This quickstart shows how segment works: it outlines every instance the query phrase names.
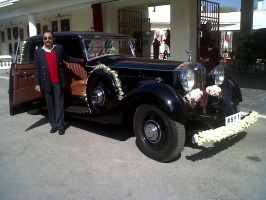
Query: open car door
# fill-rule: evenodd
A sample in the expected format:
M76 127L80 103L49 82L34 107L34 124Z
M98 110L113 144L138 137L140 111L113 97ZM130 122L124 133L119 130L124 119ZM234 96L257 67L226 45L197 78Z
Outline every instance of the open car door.
M42 92L39 92L35 90L34 79L34 65L33 63L29 64L17 64L13 63L11 67L10 73L9 86L9 97L10 115L15 115L24 112L33 110L39 108L43 106L43 102L42 98L43 96Z
M15 61L11 66L10 70L9 89L9 97L10 115L15 115L24 112L31 111L40 107L44 106L44 100L42 92L39 92L35 90L34 79L34 63L30 62L26 64L20 64L16 63L17 58ZM16 56L18 51L17 49L16 54Z

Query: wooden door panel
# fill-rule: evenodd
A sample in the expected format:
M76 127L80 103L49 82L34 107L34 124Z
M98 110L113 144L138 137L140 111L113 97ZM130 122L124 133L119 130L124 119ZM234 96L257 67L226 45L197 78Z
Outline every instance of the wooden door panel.
M42 92L39 92L35 90L34 79L34 64L32 63L30 64L16 64L13 74L14 74L13 94L13 105L15 105L31 101L43 97L43 96Z

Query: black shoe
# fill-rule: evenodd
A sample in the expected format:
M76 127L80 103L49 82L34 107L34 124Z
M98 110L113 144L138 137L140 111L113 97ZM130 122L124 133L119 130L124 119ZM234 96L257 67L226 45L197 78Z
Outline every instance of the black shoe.
M57 128L52 128L50 131L50 133L54 133L59 129Z
M59 129L59 135L64 135L65 134L65 130L63 129Z

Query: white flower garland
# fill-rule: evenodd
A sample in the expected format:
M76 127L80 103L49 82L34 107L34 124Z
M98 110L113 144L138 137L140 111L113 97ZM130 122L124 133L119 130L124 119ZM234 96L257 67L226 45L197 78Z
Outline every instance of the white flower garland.
M19 64L21 64L23 59L22 59L24 55L24 53L26 41L23 41L21 48L20 55Z
M122 100L123 98L124 93L123 93L121 85L121 81L118 79L118 75L117 71L113 70L105 65L103 64L97 64L99 65L95 65L94 68L90 73L90 74L94 72L96 70L100 69L104 70L107 74L112 74L114 78L115 82L115 85L118 91L118 97L117 95L118 100ZM89 106L87 98L86 90L84 94L85 100L87 102L88 106ZM87 78L86 85L87 85L88 80Z
M84 94L84 98L90 111L91 114L91 110L90 107L88 103L88 101L87 97L88 99L87 94L85 89ZM87 86L88 79L87 77L86 84ZM89 77L89 76L88 75L88 77Z
M90 106L88 102L88 97L87 97L87 94L86 91L87 91L87 89L85 89L85 91L84 91L84 98L86 102L91 114L91 109L90 109ZM89 79L89 75L88 76L86 81L86 86L88 82L88 79ZM87 88L87 86L86 87ZM88 73L89 74L89 73Z
M203 94L203 93L199 88L195 88L197 89L194 89L187 93L185 96L188 101L199 101L199 100Z
M219 96L220 92L221 92L221 88L216 85L212 85L214 86L208 86L205 90L209 95L214 96Z
M121 81L119 80L117 71L113 70L109 67L105 66L107 65L101 64L99 64L95 66L92 72L98 69L101 69L105 71L106 73L111 74L112 74L115 80L115 86L117 87L118 91L118 100L122 100L123 98L124 93L123 93L121 85Z
M109 50L109 54L117 54L119 52L113 47L112 46Z
M203 94L203 93L199 88L195 88L197 89L194 89L189 92L187 92L187 94L185 96L188 101L192 101L196 102L199 101ZM205 90L209 95L214 96L219 96L220 92L221 92L221 88L216 85L211 85L213 86L208 86Z
M192 139L192 143L196 144L200 146L208 142L217 142L243 131L243 130L251 125L257 121L258 117L258 112L252 111L250 114L243 119L239 121L237 121L227 126L222 126L216 129L213 129L199 132L198 134L193 135Z

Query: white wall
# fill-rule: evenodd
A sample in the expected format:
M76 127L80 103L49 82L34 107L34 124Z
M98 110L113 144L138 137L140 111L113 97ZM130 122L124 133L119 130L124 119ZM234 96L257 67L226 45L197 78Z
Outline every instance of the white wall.
M72 16L71 23L71 30L82 31L93 31L92 27L93 25L93 19L92 10L91 8L87 8L85 9L81 9L77 11L74 11L70 12L71 16Z
M258 3L257 8L260 9L266 9L266 0L258 0Z
M51 21L58 20L59 23L58 26L60 32L60 20L65 19L70 19L70 30L81 31L91 31L93 26L93 22L92 9L90 8L86 8L78 10L74 11L64 12L59 12L56 14L51 14L43 16L44 15L37 15L36 18L36 23L40 23L41 25L41 33L43 32L42 30L42 26L44 25L48 25L48 29L50 30L52 29L51 25ZM12 57L15 54L14 45L17 41L13 37L12 27L18 27L18 29L23 29L24 40L28 38L27 34L27 30L28 20L22 20L20 21L14 21L10 23L6 23L1 25L0 28L0 32L4 31L5 37L5 41L3 44L1 38L0 39L1 40L0 47L0 54L3 55L9 55L9 51L8 47L9 43L11 43L13 48L13 52ZM11 40L8 40L7 33L7 28L11 28Z

